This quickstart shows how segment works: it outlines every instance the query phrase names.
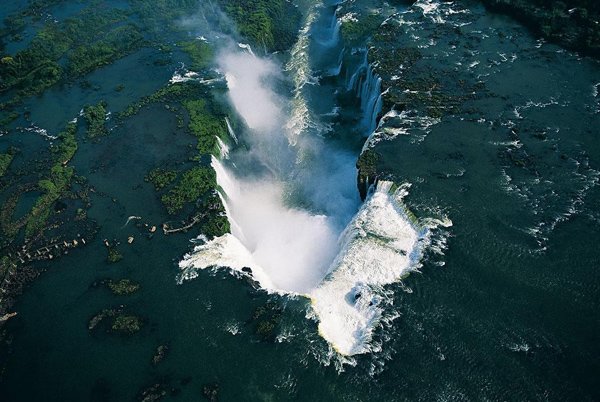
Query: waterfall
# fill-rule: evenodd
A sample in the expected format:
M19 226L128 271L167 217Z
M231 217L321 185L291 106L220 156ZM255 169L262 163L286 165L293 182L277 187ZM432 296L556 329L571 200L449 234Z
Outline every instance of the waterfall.
M336 13L334 12L331 23L329 28L330 34L328 38L324 40L319 40L319 44L326 48L330 48L335 46L339 42L340 36L341 27L342 23L337 17Z
M429 233L428 229L419 227L410 217L410 213L403 204L402 199L407 193L407 185L394 189L393 183L381 180L340 237L340 251L330 268L330 273L319 287L311 293L313 308L319 318L319 333L332 343L337 351L345 355L351 355L368 352L373 348L371 341L374 329L382 317L384 306L386 302L374 288L394 282L407 275L418 266L424 244L428 241Z
M234 141L237 145L238 143L238 139L234 131L228 118L226 117L225 116L225 120L228 132L230 136Z
M362 62L358 66L350 77L345 88L349 91L356 90L360 87L360 82L357 86L357 82L361 79L362 74L367 70L368 66L368 57L366 49L364 55Z
M367 65L366 72L361 78L360 77L357 95L360 99L361 103L361 109L363 113L362 125L366 130L366 134L369 135L376 129L378 115L381 111L383 103L381 89L382 79L376 74L371 65Z
M344 58L345 52L345 48L343 48L340 53L339 57L338 58L338 62L336 67L330 69L327 74L331 77L336 77L340 75L343 65Z
M230 150L228 145L224 143L222 139L218 136L216 136L216 138L219 150L220 155L220 159L228 159Z
M232 152L231 161L212 159L220 191L232 232L210 240L206 239L180 262L180 280L194 278L198 270L216 266L227 267L253 278L263 289L284 294L304 295L311 300L311 312L319 323L319 333L343 356L373 351L372 334L384 313L385 301L381 293L382 286L395 282L419 266L421 251L427 242L428 229L420 226L401 201L408 186L395 187L391 182L381 181L360 207L356 183L356 157L330 143L322 135L320 116L316 111L326 100L312 101L325 93L332 94L331 102L336 106L335 92L312 76L317 61L312 57L335 56L327 46L337 42L341 24L334 14L332 22L322 19L318 27L317 6L313 5L309 10L284 70L291 75L294 85L292 94L280 95L269 83L279 78L279 68L273 61L237 51L220 55L220 66L227 79L230 101L249 128L243 132L245 143L250 144L251 153L241 155ZM355 56L362 58L354 71L347 70L346 90L356 96L362 113L361 126L370 133L376 129L377 118L382 108L382 80L368 63L367 49ZM310 33L329 31L332 37L324 43ZM335 59L325 58L336 74L341 71L341 63L332 68ZM229 135L238 142L230 123L226 118ZM251 172L256 165L270 168ZM343 49L338 62L346 56Z

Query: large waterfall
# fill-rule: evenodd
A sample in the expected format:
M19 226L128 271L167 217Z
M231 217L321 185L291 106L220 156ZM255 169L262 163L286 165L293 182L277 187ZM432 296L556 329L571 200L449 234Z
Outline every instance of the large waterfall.
M243 135L250 148L242 154L228 153L233 162L213 158L213 165L231 226L231 234L203 242L181 261L181 280L197 276L197 270L214 266L227 267L253 277L261 287L273 292L304 295L311 300L311 310L318 321L320 334L342 355L352 355L373 350L372 335L384 312L386 298L382 295L382 286L396 281L418 266L423 246L427 242L429 230L411 217L402 202L408 186L395 187L391 182L380 182L361 207L356 186L356 157L329 144L322 136L324 127L310 100L320 88L313 69L313 54L339 46L339 22L333 13L333 23L316 17L324 9L313 6L284 71L291 75L294 87L289 96L275 93L273 83L283 74L274 62L257 57L246 50L229 49L219 56L220 68L227 78L231 103L249 128ZM363 133L373 132L382 106L381 80L368 64L366 50L354 73L342 84L342 89L354 92L360 99ZM246 163L249 157L254 163L268 167L255 174L248 174L237 162ZM339 72L344 49L326 70ZM327 40L311 38L311 32L319 29L331 36ZM228 125L232 139L237 142L238 135ZM321 19L327 25L319 28ZM331 104L335 104L335 97L331 95Z

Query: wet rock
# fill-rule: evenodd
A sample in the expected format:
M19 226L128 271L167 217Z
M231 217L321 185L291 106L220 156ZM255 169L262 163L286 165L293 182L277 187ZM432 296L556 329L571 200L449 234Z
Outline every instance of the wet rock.
M128 279L122 279L117 281L109 280L102 282L116 295L129 295L134 293L138 291L140 287L140 285Z
M203 386L202 393L203 397L208 400L212 402L218 401L219 388L219 384L217 383L209 383L211 384L206 384Z
M152 359L152 364L155 365L159 364L162 360L163 361L167 354L169 349L168 345L164 344L166 345L160 345L158 346Z
M131 335L141 330L144 321L138 316L123 313L124 305L117 308L104 309L91 318L88 324L88 329L91 331L100 327L104 328L106 332L110 332L125 335Z
M130 335L140 331L142 326L142 321L139 317L131 315L118 315L115 319L113 323L111 328L113 332L121 333Z
M108 245L108 249L107 262L110 263L116 263L122 260L123 256L122 255L116 248L116 247Z
M102 311L93 316L90 320L88 324L88 328L90 331L94 329L103 321L107 318L114 317L117 313L118 315L119 310L115 309L103 309Z
M143 391L139 394L137 399L142 402L152 402L160 400L164 398L167 394L164 384L160 383L155 383Z
M254 331L261 341L272 342L275 340L277 330L281 317L282 312L281 308L274 303L269 302L263 306L257 307L254 311L251 321L254 322Z

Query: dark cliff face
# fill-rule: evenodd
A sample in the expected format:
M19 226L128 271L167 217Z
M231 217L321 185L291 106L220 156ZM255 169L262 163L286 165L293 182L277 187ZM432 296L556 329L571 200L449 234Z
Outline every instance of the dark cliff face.
M574 0L566 2L555 0L480 0L486 7L493 11L509 15L525 25L537 35L541 35L545 38L568 49L573 50L592 57L600 58L600 3L596 0Z
M371 149L366 149L360 156L356 164L358 171L357 180L357 184L361 199L364 201L368 193L369 187L374 184L377 178L377 164L379 157L375 151Z

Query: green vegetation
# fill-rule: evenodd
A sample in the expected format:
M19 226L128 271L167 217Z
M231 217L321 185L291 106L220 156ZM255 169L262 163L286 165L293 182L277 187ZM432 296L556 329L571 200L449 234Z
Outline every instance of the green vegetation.
M201 224L201 232L209 236L219 236L229 231L229 224L222 203L216 192L217 187L215 174L210 166L196 166L179 174L175 171L159 167L154 169L148 173L145 180L152 183L157 191L168 190L161 195L161 200L168 213L173 215L183 211L186 205L195 204L194 213L190 217L186 225L190 227L197 223ZM119 115L120 119L136 113L144 106L154 103L170 101L180 103L188 114L188 131L197 138L197 155L196 160L200 160L201 156L214 154L218 152L216 136L227 139L227 129L225 121L225 112L205 87L194 82L185 82L167 86L131 105ZM169 110L178 110L173 107L168 107Z
M359 171L359 175L365 177L374 177L377 172L377 163L379 158L377 153L373 149L368 148L361 154L357 162L357 167Z
M174 182L177 177L177 171L160 168L156 168L151 170L147 176L146 176L145 180L151 182L154 186L157 191L162 189Z
M190 211L184 207L194 204L194 209L187 222L184 226L191 227L199 223L201 232L209 236L219 236L229 231L229 223L225 215L224 208L216 191L217 186L215 173L210 166L195 166L180 173L161 167L155 168L148 173L145 180L152 183L157 191L162 192L160 198L168 213L172 215L185 211ZM191 81L169 85L129 106L122 112L118 114L118 118L122 119L137 113L141 108L153 103L164 102L175 102L182 105L188 116L188 132L197 138L197 153L193 159L197 162L202 160L202 156L218 153L217 135L227 140L227 129L225 121L226 112L219 103L214 100L214 96L206 87ZM167 105L167 109L176 112L178 108ZM212 88L211 92L219 89Z
M5 36L10 35L15 36L25 28L25 18L30 17L34 21L39 20L44 13L47 13L49 7L54 6L66 1L67 0L30 0L26 6L18 12L10 15L4 19L5 28L0 31L0 36Z
M227 130L225 121L207 108L205 99L185 101L183 104L189 115L190 121L188 126L191 133L198 138L197 148L200 154L218 154L216 135L225 139L227 135Z
M191 41L186 41L179 44L182 50L188 54L191 60L190 69L197 71L204 69L208 67L213 57L213 51L209 44L204 41L200 40L193 40Z
M91 318L88 324L88 328L90 331L95 329L100 325L110 331L123 334L130 335L140 331L143 324L142 318L132 315L128 315L122 312L122 308L118 309L114 308L104 309ZM113 319L109 321L108 319Z
M343 21L341 28L341 32L344 40L350 43L356 43L368 37L383 21L383 17L378 14L370 14L360 18L360 21Z
M182 29L180 23L180 17L189 16L198 12L199 2L196 0L128 0L131 7L135 13L140 19L144 27L150 30L155 34L160 35L166 30L175 31Z
M106 127L106 103L102 101L96 105L92 105L84 107L84 117L87 123L87 134L88 138L95 138L106 135L108 131Z
M600 57L600 3L596 0L572 0L567 2L559 0L480 0L490 9L507 14L531 28L535 33L568 48L597 58Z
M230 226L229 221L226 215L224 207L216 191L213 191L209 196L204 199L200 209L203 211L209 211L208 218L201 226L201 232L209 237L217 237L230 232Z
M112 246L108 246L107 262L110 263L116 263L122 260L123 259L123 255L118 251L116 247Z
M113 294L118 295L129 295L134 293L138 291L140 287L140 285L128 279L122 279L117 281L110 280L106 282L107 287L111 290Z
M193 83L179 83L171 85L165 86L154 93L141 99L137 102L128 106L126 109L118 114L119 119L130 117L136 114L144 107L157 102L174 101L180 100L188 94L195 92Z
M201 226L201 232L209 238L218 237L230 232L231 229L229 221L224 211L222 212L215 211L213 210L209 216L208 220Z
M16 149L12 148L8 148L10 149L5 153L0 154L0 178L4 176L6 173L16 154Z
M15 120L19 117L19 113L15 112L3 112L5 113L0 113L0 127L4 127L6 126Z
M285 0L258 0L254 1L236 0L217 0L223 9L235 22L241 35L248 39L253 46L270 51L283 51L289 49L295 41L301 19L300 11L290 2Z
M54 204L69 187L74 170L73 168L57 164L51 168L50 178L38 181L38 186L43 191L43 195L39 197L32 209L28 218L25 229L25 236L29 237L41 231L45 226Z
M55 159L59 164L65 165L69 162L76 152L78 148L76 137L77 127L76 123L72 122L67 125L65 130L58 135L60 142L51 149L56 155Z
M16 95L11 104L15 103L25 96L40 93L63 79L71 79L88 72L99 66L109 63L142 46L141 34L134 25L119 25L128 18L129 14L122 10L89 6L77 16L66 20L58 24L50 22L38 31L28 47L13 56L5 56L0 59L0 92L16 89Z
M207 191L216 187L216 176L214 171L211 167L198 166L184 173L177 185L166 194L162 196L161 200L170 214L174 214L181 210L185 204L197 201Z
M363 200L366 198L368 187L375 182L377 174L377 163L379 159L379 155L373 150L368 148L362 152L356 164L358 171L357 183L360 195Z
M141 330L142 325L142 321L139 317L131 315L118 315L115 319L111 327L112 331L116 332L130 335L135 333Z
M112 31L103 39L90 45L82 45L77 47L70 53L67 68L69 76L74 77L79 76L94 70L99 67L109 64L126 54L142 46L143 36L135 25L127 25L116 28Z
M252 318L255 324L254 332L263 341L271 342L275 340L276 333L281 319L282 311L275 303L268 302L263 306L258 307L254 310Z
M23 218L15 223L12 218L16 207L22 192L18 191L10 195L7 199L2 206L0 210L0 226L4 239L12 240L16 236L18 232L23 226L26 222Z

